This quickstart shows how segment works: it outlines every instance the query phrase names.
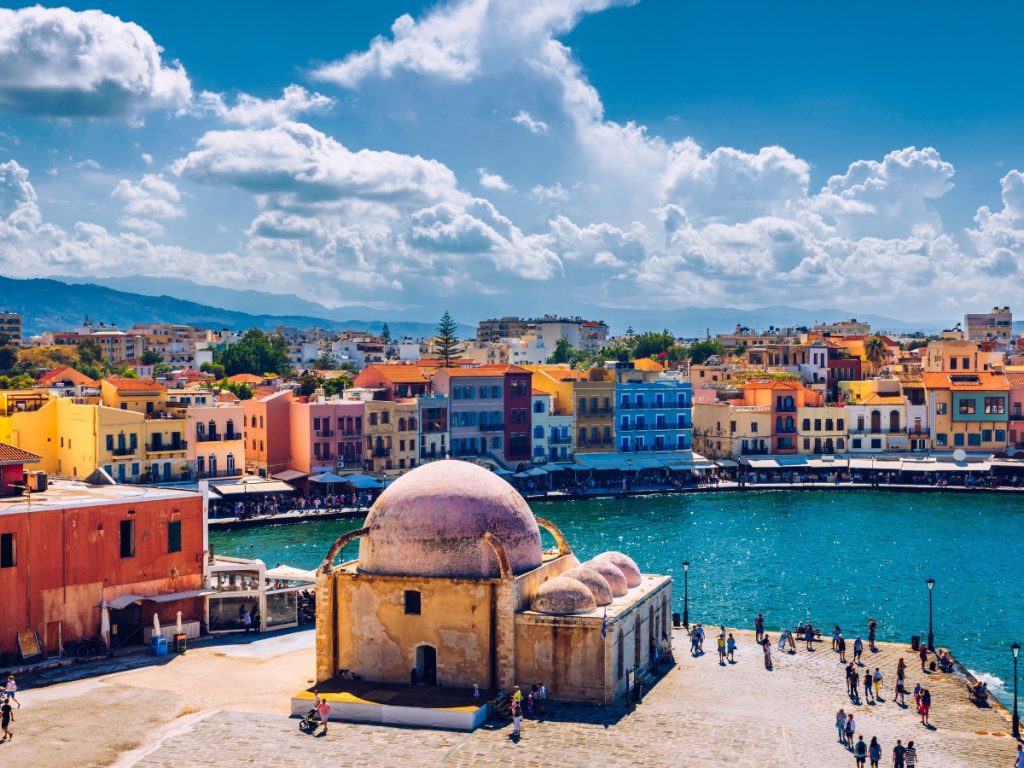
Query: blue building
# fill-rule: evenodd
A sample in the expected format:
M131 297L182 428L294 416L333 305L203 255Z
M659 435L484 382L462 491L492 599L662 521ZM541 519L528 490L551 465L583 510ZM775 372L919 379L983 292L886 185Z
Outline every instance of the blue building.
M616 371L615 437L616 451L621 453L692 450L692 386L690 381L653 372L635 370L630 364L620 364Z

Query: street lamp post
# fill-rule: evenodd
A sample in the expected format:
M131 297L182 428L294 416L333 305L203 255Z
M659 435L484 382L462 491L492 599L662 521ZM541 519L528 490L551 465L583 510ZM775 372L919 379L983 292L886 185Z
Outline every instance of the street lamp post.
M689 561L684 561L682 564L684 572L684 600L683 623L686 628L689 629L688 612L688 577Z
M928 578L926 582L929 594L929 620L928 643L928 649L934 653L933 613L933 606L932 597L935 581L933 578Z
M1017 666L1018 662L1018 658L1021 648L1019 642L1014 642L1011 647L1014 663L1014 699L1012 719L1012 734L1015 739L1020 740L1020 720L1018 712L1018 689L1017 685L1018 677L1018 671Z

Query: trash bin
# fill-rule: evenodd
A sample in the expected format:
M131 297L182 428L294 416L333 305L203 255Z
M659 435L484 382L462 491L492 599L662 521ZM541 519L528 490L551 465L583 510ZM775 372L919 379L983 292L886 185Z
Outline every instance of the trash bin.
M177 633L174 637L175 651L180 654L186 652L187 636L183 633Z
M161 635L154 635L150 641L150 654L154 656L164 656L168 655L168 645L167 638Z
M911 639L911 646L913 651L917 652L920 647L920 636L914 635Z
M681 627L681 615L677 612L673 612L672 617L672 621L673 627L677 628Z

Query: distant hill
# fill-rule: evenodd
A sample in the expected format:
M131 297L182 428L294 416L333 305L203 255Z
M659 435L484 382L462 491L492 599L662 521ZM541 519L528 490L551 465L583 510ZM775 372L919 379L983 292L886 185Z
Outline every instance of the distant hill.
M433 335L436 323L374 319L334 319L320 315L277 313L259 314L211 306L166 295L142 295L88 283L74 285L50 279L16 279L0 276L0 309L20 313L23 318L23 332L27 337L48 330L61 330L81 325L86 315L94 321L127 327L137 322L162 322L194 325L217 329L245 330L253 327L269 331L280 325L304 328L315 326L337 330L352 329L378 333L386 321L393 337L410 336L417 338ZM273 294L259 294L260 299L248 305L277 309ZM467 337L475 333L475 328L460 326L459 333Z

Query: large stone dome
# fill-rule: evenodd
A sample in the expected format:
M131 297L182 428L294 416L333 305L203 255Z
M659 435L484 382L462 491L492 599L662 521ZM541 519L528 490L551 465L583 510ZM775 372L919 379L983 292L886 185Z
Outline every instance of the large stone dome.
M384 491L368 513L365 524L369 531L360 541L359 570L371 573L434 577L487 578L499 576L499 567L493 549L481 536L489 531L504 544L514 573L519 574L539 566L542 558L540 532L532 511L517 490L499 476L475 464L454 460L441 460L421 466L403 475Z

